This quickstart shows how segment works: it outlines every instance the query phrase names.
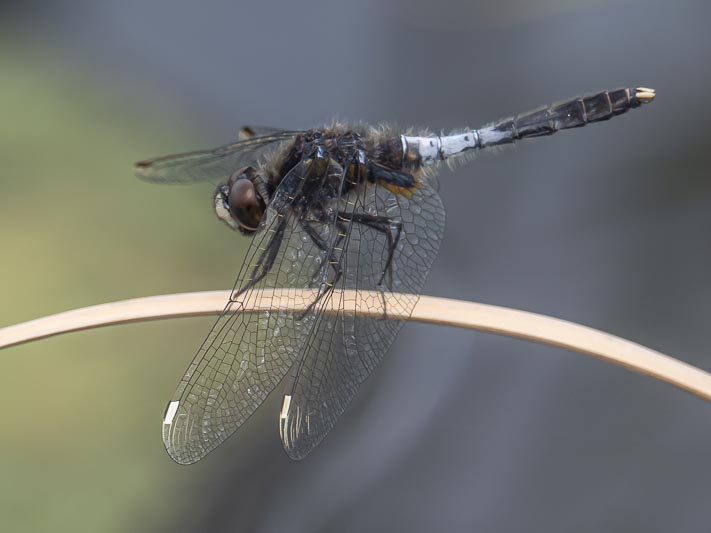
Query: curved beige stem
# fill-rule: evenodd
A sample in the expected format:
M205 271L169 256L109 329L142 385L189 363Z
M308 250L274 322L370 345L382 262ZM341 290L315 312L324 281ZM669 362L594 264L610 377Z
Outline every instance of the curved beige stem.
M490 305L426 296L421 296L409 319L419 322L459 327L506 335L545 344L567 348L653 377L711 401L711 374L668 356L627 340L581 325L543 315ZM230 291L207 291L140 298L87 307L57 314L0 329L0 348L14 345L66 332L116 324L157 319L220 314L229 297ZM287 290L256 291L246 303L246 312L257 312L277 308L298 311L304 309L304 305L295 305L293 301L310 302L312 298L309 291ZM387 315L392 318L408 318L391 311L398 308L394 299ZM368 298L369 304L380 299L380 295L359 293L359 298ZM326 306L326 312L333 312L339 299L336 295ZM358 310L359 313L379 316L383 313L381 309ZM346 290L342 300L355 302L355 294ZM268 306L257 304L269 301Z

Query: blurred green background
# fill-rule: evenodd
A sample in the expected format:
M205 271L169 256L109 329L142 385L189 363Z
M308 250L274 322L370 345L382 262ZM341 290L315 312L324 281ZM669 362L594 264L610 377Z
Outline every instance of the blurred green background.
M211 187L155 188L132 178L131 163L138 158L200 143L199 133L176 103L148 89L141 94L125 94L92 78L91 71L79 64L68 72L66 57L38 47L27 35L4 33L0 42L0 99L3 103L0 149L4 177L0 182L0 240L3 244L1 324L9 324L77 307L147 295L227 287L245 244L216 222L210 208ZM199 472L176 468L163 451L158 424L168 393L175 385L178 369L186 367L192 351L211 323L210 318L134 325L59 337L3 351L0 393L3 408L0 465L0 521L3 531L125 531L156 522L176 505L172 489ZM137 119L153 114L148 128L136 128Z
M709 105L709 5L700 1L438 2L214 2L189 5L165 2L0 3L0 243L0 326L74 308L133 297L230 287L247 243L215 219L210 185L162 187L136 181L130 167L137 159L228 143L242 123L304 128L339 118L429 126L435 130L473 126L576 94L630 84L655 86L660 98L650 106L604 124L526 144L442 175L440 188L449 213L445 241L426 292L527 309L585 323L659 349L707 369L711 296ZM239 433L208 458L188 469L172 463L163 449L159 426L165 404L212 320L205 318L154 322L74 333L0 351L0 531L638 531L706 531L711 520L707 499L711 408L701 401L649 379L547 347L442 328L407 325L390 354L336 429L306 462L290 463L280 448L276 423L279 399L271 398Z

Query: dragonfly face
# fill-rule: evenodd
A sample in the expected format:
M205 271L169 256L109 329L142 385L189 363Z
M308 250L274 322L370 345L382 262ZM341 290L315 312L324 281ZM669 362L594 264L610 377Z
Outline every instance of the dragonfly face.
M239 169L232 174L227 183L218 186L215 195L215 208L217 216L232 228L247 236L252 235L257 231L266 210L266 200L258 190L258 185L261 181L261 177L253 167L247 166Z
M651 101L655 92L645 88L623 88L569 100L480 128L447 135L403 134L384 127L352 127L336 124L317 130L285 131L268 128L244 128L241 140L212 150L191 152L136 163L135 172L143 180L161 183L204 181L220 183L214 195L214 208L219 218L243 235L253 236L227 305L196 354L168 406L163 419L163 440L172 459L185 465L200 460L238 430L282 380L288 380L278 426L284 448L291 459L303 459L326 436L392 344L404 320L391 317L407 317L413 309L436 256L444 233L445 211L437 190L434 168L442 161L462 161L478 150L606 120ZM285 298L296 306L307 304L305 312L296 314L287 306L274 306L272 289L286 289ZM291 289L308 289L307 303ZM249 304L268 311L257 313L244 312ZM325 312L329 300L336 312Z

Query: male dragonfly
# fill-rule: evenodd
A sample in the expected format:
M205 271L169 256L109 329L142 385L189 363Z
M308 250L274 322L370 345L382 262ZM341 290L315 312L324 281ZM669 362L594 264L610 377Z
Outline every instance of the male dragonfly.
M435 172L442 162L464 161L480 150L613 118L654 99L654 90L645 88L622 88L573 99L545 107L477 129L466 129L446 135L335 123L319 129L297 131L244 127L239 141L217 148L137 162L134 173L145 181L165 183L209 181L219 182L213 198L216 215L230 227L252 240L226 306L192 361L167 407L162 425L165 448L176 462L186 464L197 462L233 434L289 373L279 421L283 445L290 458L302 459L324 439L386 352L413 308L438 251L445 224L445 210L437 191ZM304 298L302 289L310 289L311 300L296 302L306 309L297 313L282 306L259 313L242 312L248 303L269 306L273 288L286 289L287 298ZM378 294L383 297L349 300L348 294ZM376 318L361 311L379 309ZM337 311L325 313L326 303Z

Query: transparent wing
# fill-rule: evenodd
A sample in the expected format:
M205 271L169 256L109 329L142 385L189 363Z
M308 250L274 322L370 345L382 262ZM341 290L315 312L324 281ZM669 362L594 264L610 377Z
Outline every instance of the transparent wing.
M244 140L274 135L286 131L282 128L277 128L264 126L246 125L240 128L238 136L239 140Z
M235 285L232 296L187 370L167 408L162 427L164 444L170 456L178 463L189 464L199 460L219 445L241 426L279 383L298 356L313 327L316 318L313 313L297 315L288 312L274 311L255 314L241 312L247 304L267 305L269 297L257 290L274 287L309 288L322 260L322 253L304 233L297 216L293 215L289 198L298 188L308 167L301 161L284 179L274 198L268 211L263 228L255 235Z
M343 251L335 255L343 273L336 287L346 289L393 292L389 311L410 315L438 251L445 225L445 212L440 198L432 184L425 183L410 197L396 195L382 187L370 184L356 195L340 200L339 218L351 220L346 223L348 236L342 246ZM363 301L357 296L355 302L345 302L337 291L332 298L339 298L337 314L319 315L299 363L293 367L290 386L287 390L280 418L280 431L285 450L292 459L302 459L326 436L353 398L362 382L368 377L387 351L402 326L403 321L368 318L357 314L358 306L382 307L381 301ZM394 254L390 255L395 239Z
M212 181L225 180L238 168L244 166L254 166L259 159L281 142L288 141L294 138L300 132L294 131L281 131L270 135L246 139L211 150L189 152L137 162L134 166L134 172L137 177L146 181L160 183L186 183L198 181Z

